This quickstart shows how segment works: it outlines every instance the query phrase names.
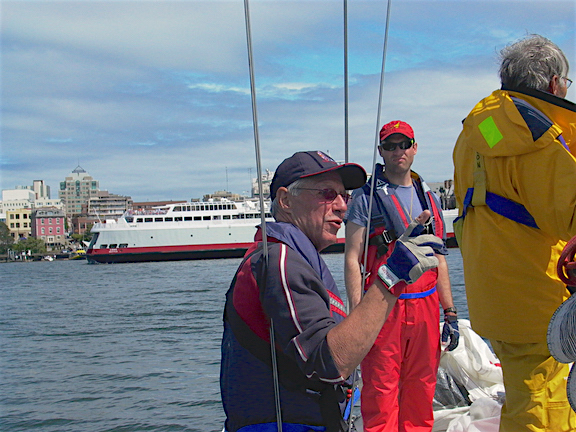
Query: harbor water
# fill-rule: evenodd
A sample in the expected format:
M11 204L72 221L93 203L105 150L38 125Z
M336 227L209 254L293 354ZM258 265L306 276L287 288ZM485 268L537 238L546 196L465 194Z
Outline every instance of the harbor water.
M220 400L218 380L224 297L240 259L213 260L104 265L89 265L84 261L62 261L0 264L1 279L0 292L0 431L51 432L222 431L224 415ZM461 256L458 249L451 249L448 261L455 300L461 318L468 318L463 282ZM324 255L343 295L343 254Z

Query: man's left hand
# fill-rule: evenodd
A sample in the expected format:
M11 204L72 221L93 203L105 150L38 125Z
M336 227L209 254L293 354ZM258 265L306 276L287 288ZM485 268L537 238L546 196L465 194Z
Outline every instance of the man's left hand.
M442 343L445 344L450 340L444 351L451 351L455 349L458 345L459 341L459 332L458 321L457 316L451 315L445 315L443 329L441 339Z

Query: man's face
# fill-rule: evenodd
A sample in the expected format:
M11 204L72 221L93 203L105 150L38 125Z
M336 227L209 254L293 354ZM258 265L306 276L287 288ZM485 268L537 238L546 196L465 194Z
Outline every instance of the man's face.
M299 189L299 195L295 196L289 195L291 206L291 215L292 223L302 230L312 242L319 252L337 241L337 233L340 227L347 208L346 202L342 195L346 193L340 175L334 172L311 177L304 187L315 190ZM330 188L339 194L333 201L328 200L321 191Z
M381 146L379 146L379 150L380 154L383 158L385 165L385 170L389 172L402 173L410 170L417 152L417 143L415 142L410 148L403 150L397 145L394 150L386 150ZM396 133L386 138L386 142L398 144L409 140L409 138L402 134Z

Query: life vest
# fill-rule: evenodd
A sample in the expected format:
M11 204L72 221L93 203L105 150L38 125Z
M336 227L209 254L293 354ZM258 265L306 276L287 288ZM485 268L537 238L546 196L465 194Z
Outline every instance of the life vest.
M293 359L288 356L276 347L275 352L279 382L287 390L300 393L305 397L315 399L319 405L323 420L327 432L343 432L347 429L340 407L340 402L346 399L351 383L339 384L333 384L309 380ZM242 347L270 368L270 374L273 370L268 318L265 318L266 322L254 328L244 321L234 306L233 296L237 278L240 271L247 265L252 265L250 259L258 253L262 253L261 231L257 232L255 244L248 250L234 277L227 293L223 319L228 322L235 337ZM312 246L305 243L299 243L299 248L295 249L294 239L288 235L279 240L273 237L268 237L268 244L281 242L298 251L310 264L313 269L321 276L330 299L330 314L336 323L346 318L345 306L337 293L336 285L327 268L318 268L314 259L318 253ZM281 229L276 228L277 224L269 223L267 227L272 235L282 233ZM262 281L257 281L259 288L264 286Z
M373 206L370 221L370 228L367 264L367 269L371 269L374 264L374 260L385 254L385 261L393 250L393 246L397 238L401 236L411 222L410 216L400 202L394 188L390 187L381 164L376 164L376 190L373 196ZM437 198L421 177L414 172L410 172L420 202L423 209L431 210L431 222L427 227L429 233L444 239L445 235L445 230L441 208ZM436 272L427 272L427 276L415 283L429 284L432 278L435 284ZM366 196L370 196L371 182L367 182L362 188ZM366 289L372 284L375 274L368 276L365 285ZM403 293L400 298L415 298L412 293ZM429 288L421 293L431 295L436 289Z

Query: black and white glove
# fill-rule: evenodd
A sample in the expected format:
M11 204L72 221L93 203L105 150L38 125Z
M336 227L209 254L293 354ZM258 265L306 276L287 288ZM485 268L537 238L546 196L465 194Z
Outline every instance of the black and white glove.
M395 243L393 251L385 264L379 267L378 272L379 277L389 290L401 281L410 284L414 282L427 271L437 267L439 263L437 258L434 255L435 251L440 252L444 247L443 241L435 235L427 234L412 236L413 232L421 230L422 225L414 220Z
M445 310L444 323L442 332L441 341L443 345L447 344L445 351L451 351L455 349L458 345L459 341L459 334L458 319L456 315L447 315ZM448 308L454 310L455 312L455 308Z

